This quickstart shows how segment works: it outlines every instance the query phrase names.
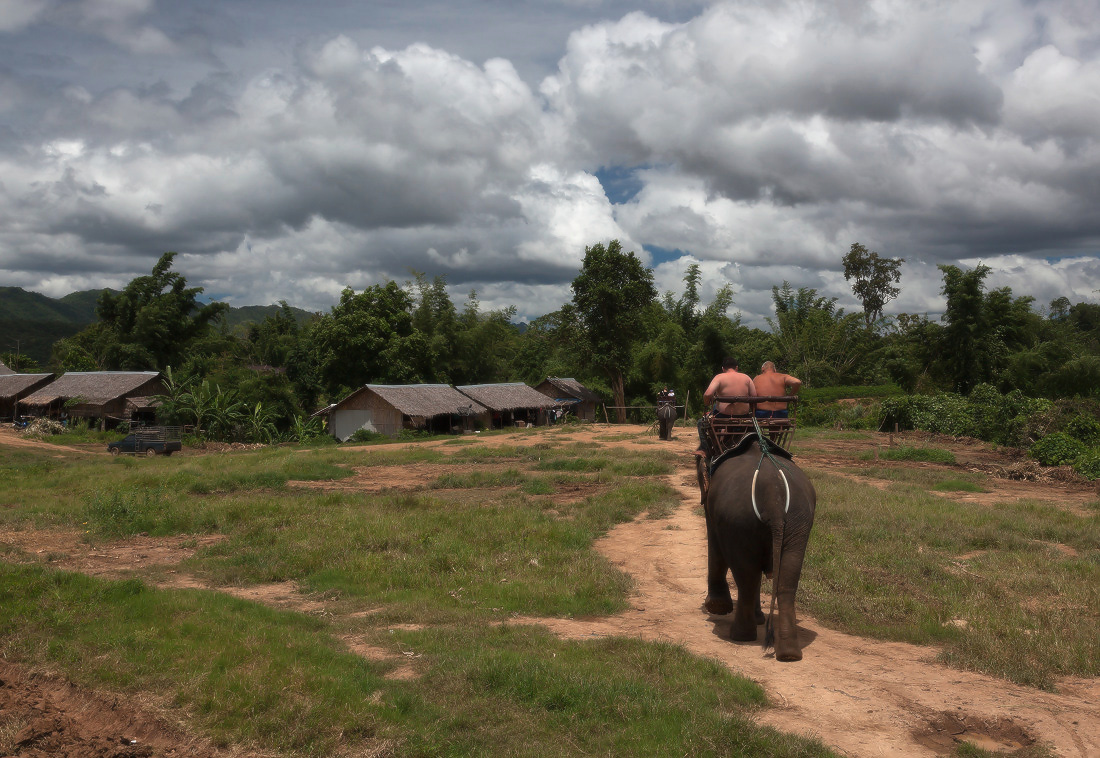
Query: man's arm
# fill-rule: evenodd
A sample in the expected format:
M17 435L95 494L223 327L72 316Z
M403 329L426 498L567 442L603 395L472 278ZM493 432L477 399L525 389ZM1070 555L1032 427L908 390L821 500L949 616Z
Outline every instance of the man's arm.
M792 395L797 395L802 384L800 380L795 377L789 375L785 375L785 387L789 387Z
M715 395L717 394L719 381L720 376L716 376L711 381L704 393L704 407L709 406L714 400Z

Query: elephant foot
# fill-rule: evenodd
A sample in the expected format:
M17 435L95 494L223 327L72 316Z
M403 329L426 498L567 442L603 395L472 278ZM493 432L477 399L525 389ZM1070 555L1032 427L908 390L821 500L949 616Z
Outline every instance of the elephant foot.
M708 595L704 603L704 609L709 613L715 615L726 615L732 612L734 605L731 597L727 596L723 597L722 596Z
M756 624L750 619L747 623L744 619L737 618L731 626L730 635L730 640L741 642L756 642L758 629Z
M781 646L777 645L775 656L777 661L788 662L801 661L803 656L802 652L796 644L792 646Z

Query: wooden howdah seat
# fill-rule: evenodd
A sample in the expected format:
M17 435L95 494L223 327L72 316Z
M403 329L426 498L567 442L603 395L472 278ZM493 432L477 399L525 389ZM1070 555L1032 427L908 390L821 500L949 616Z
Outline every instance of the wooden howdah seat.
M761 431L768 439L780 447L786 449L794 433L797 401L797 396L721 396L714 398L720 403L748 403L754 413L758 402L786 402L789 418L759 418L755 420ZM711 418L706 421L706 432L710 448L710 459L715 459L728 449L740 442L746 434L755 434L756 428L751 417L737 418Z

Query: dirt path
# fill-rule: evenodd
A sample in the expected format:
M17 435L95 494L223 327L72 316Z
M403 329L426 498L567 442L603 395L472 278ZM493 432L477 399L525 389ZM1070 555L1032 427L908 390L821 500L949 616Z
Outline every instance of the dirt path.
M655 436L633 437L644 428L583 427L568 432L548 431L555 442L596 442L605 447L647 447L674 451L683 462L668 480L682 495L682 504L667 520L640 519L617 527L596 544L598 550L635 579L637 591L629 611L614 617L591 619L517 619L515 623L539 623L565 637L579 639L621 635L679 643L693 652L717 660L760 683L777 707L763 711L758 719L779 729L816 737L844 754L858 758L949 755L960 738L987 749L1010 751L1036 741L1050 744L1059 756L1086 758L1100 755L1100 679L1062 681L1055 695L986 676L952 669L935 662L936 648L862 639L826 629L804 614L798 620L805 657L801 662L784 664L762 655L759 644L730 642L727 619L707 615L701 608L705 590L705 536L690 452L695 446L694 430L678 428L672 441L659 444ZM6 533L0 539L29 552L53 552L55 563L91 573L112 574L156 563L169 564L198 548L196 541L155 544L138 540L90 549L74 532L43 545L33 533ZM1092 487L1063 483L990 480L990 497L1052 499L1052 486L1071 509L1096 498ZM864 467L843 453L870 447L869 442L815 440L812 450L795 457L807 470ZM316 600L303 597L291 583L235 590L252 600L314 613ZM389 476L357 477L340 485L368 489L420 486L425 478L394 469ZM1004 463L985 447L963 445L956 453L962 467ZM528 433L481 438L476 441L489 446L531 444L546 438ZM172 574L168 586L200 586L188 576ZM349 648L369 657L379 652L349 638ZM426 443L442 450L460 450L463 446ZM857 474L845 475L875 484Z
M9 425L2 425L0 429L0 446L23 448L46 449L57 453L56 457L65 457L63 453L80 453L101 452L106 455L106 445L102 445L100 450L94 451L90 449L61 445L48 442L18 432Z

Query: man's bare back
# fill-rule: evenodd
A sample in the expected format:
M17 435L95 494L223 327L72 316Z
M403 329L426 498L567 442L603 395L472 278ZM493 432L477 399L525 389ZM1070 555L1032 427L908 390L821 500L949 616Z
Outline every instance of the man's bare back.
M753 379L754 384L758 394L762 396L785 396L790 392L795 395L803 383L795 377L777 372L773 363L769 361L763 364L761 374ZM757 404L757 409L773 411L787 409L787 402L762 402Z
M747 375L740 372L735 368L728 368L713 378L704 394L704 404L709 406L716 396L756 396L758 393L751 378ZM747 415L751 413L751 406L747 403L719 403L718 409L719 413L732 416Z

